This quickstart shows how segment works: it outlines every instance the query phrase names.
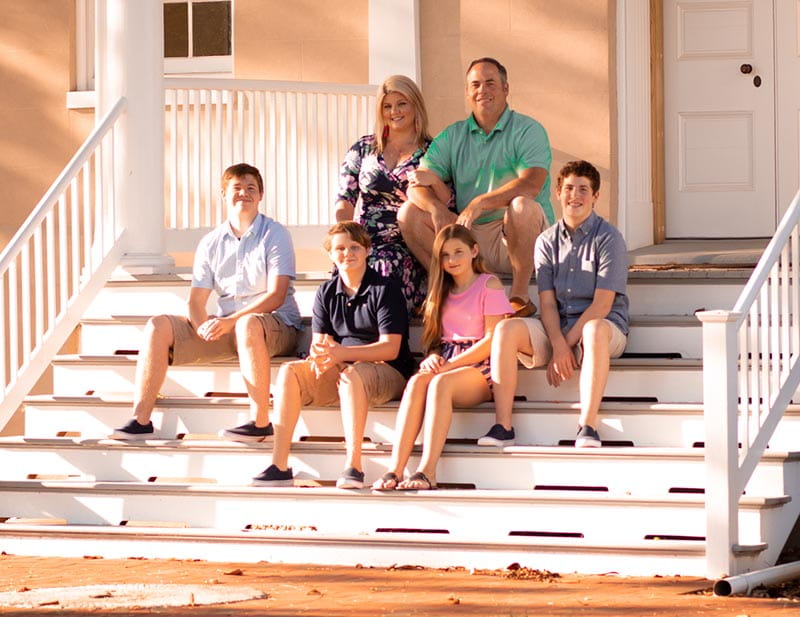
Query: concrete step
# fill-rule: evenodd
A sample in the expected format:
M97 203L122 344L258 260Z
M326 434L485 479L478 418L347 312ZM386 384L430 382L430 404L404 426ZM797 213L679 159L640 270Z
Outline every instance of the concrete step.
M8 504L2 516L37 518L56 515L71 525L118 525L123 521L162 521L166 524L233 533L248 529L276 529L309 530L299 534L310 539L344 538L361 543L358 562L364 565L379 565L368 549L373 538L401 538L419 550L428 542L446 538L447 544L480 546L485 550L506 552L510 538L532 552L544 541L556 539L561 545L615 547L611 552L625 552L625 548L676 539L702 543L705 532L704 502L701 496L677 494L658 499L644 499L632 496L583 494L561 491L475 491L449 490L374 494L367 491L346 491L328 488L274 489L196 484L160 484L133 482L81 482L21 481L0 483L0 503ZM741 543L760 548L765 544L763 534L790 499L780 496L769 498L745 497L740 501ZM462 562L457 553L443 550L438 563L476 567L480 564ZM662 563L660 572L674 573L673 564Z
M631 319L631 331L626 349L627 354L654 354L670 355L686 358L700 358L702 351L702 339L701 324L694 316L680 315L634 315ZM143 332L148 316L140 315L119 315L103 318L86 318L81 321L80 352L87 355L102 355L128 352L140 349L143 342ZM410 343L413 350L420 350L421 320L414 320L410 332ZM311 322L310 318L304 318L304 324L306 329L301 336L299 349L306 349L309 343Z
M485 448L450 441L445 448L436 474L440 487L485 490L521 490L538 494L554 490L578 495L589 494L663 498L675 494L701 495L705 489L703 448L620 448L578 449L571 447L546 447L514 446L502 448ZM136 482L178 481L231 486L249 486L252 478L270 464L271 443L243 444L210 439L150 440L143 442L66 438L40 439L26 438L0 438L0 481L14 481L32 479L69 481ZM291 462L297 484L333 485L344 466L344 443L306 442L293 443ZM794 494L800 484L800 452L769 451L745 490L747 497ZM363 463L368 486L385 472L390 465L390 445L365 443ZM422 449L416 446L405 474L414 472Z
M655 402L699 402L702 398L702 362L696 359L620 358L611 361L611 369L605 394L606 398ZM134 392L136 356L103 356L61 355L52 361L54 391L60 395L84 395L98 391ZM230 361L200 365L171 367L161 391L164 396L203 396L210 392L243 393L246 389L236 362ZM578 400L578 374L557 388L547 385L544 368L521 371L517 393L530 401L573 402ZM282 362L289 358L274 358L272 362L273 379Z
M606 401L601 404L599 431L605 444L631 444L637 447L692 447L704 442L705 429L702 404L696 403L633 403ZM40 395L28 397L25 406L25 436L32 438L52 438L61 435L100 439L109 435L114 428L121 426L131 417L132 401L130 395L107 395L89 396ZM236 426L250 420L248 399L240 397L163 397L159 401L152 415L157 437L171 439L179 435L216 435L220 429ZM554 446L574 438L579 410L576 402L552 402L518 401L515 406L513 421L518 445ZM474 440L485 433L494 422L494 408L491 402L471 408L456 408L448 435L451 439ZM338 407L312 407L303 409L294 437L296 441L313 436L343 436ZM371 408L367 418L365 436L374 443L392 443L395 439L395 424L398 402L392 402ZM771 449L793 451L800 445L800 406L792 405L787 410L770 443Z

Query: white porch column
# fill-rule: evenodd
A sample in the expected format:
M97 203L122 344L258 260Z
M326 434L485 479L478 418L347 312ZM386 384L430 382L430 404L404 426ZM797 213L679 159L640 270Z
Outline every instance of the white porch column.
M99 119L121 96L127 98L127 112L123 115L115 146L118 173L115 179L115 195L120 223L126 230L126 251L121 265L126 271L138 273L164 272L174 266L174 261L165 254L164 211L164 159L163 20L162 0L96 0L96 65L97 115Z
M618 119L618 227L625 238L629 250L653 244L653 205L651 185L651 133L650 36L650 11L649 2L642 0L617 0L617 79Z
M739 467L738 432L738 385L737 378L738 364L737 323L741 315L730 311L716 310L698 312L697 317L702 322L703 350L703 400L704 406L706 483L705 488L706 526L706 576L712 579L737 574L734 548L738 543L738 505L740 494L737 477Z
M419 0L369 0L369 79L372 84L380 84L388 75L403 74L414 80L417 85L421 87L421 71L419 33Z

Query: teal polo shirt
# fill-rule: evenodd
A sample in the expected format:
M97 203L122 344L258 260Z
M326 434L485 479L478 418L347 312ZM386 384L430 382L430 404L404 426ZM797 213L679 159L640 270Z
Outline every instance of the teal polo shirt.
M455 190L457 211L462 212L475 197L494 190L519 176L522 170L537 166L548 171L547 178L537 198L547 217L549 224L553 224L555 219L550 199L550 169L552 157L548 136L543 126L531 117L513 111L506 107L498 122L488 135L480 128L471 113L467 119L453 123L436 136L421 160L420 166L432 170L444 181L453 185ZM485 223L504 217L504 210L500 209L477 218L477 223Z

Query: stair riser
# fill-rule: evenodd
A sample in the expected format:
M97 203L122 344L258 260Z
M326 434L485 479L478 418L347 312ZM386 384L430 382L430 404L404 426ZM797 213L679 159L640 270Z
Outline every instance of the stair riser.
M690 447L705 440L705 426L702 414L695 411L634 409L621 413L613 409L601 412L599 430L604 441L630 441L639 447ZM34 438L53 438L64 432L78 432L82 438L102 439L131 418L130 405L109 405L71 406L66 402L62 405L26 404L25 435ZM221 429L239 425L249 420L248 406L244 404L233 406L156 408L153 415L157 438L173 439L180 434L216 435ZM517 445L555 446L561 441L574 438L579 411L524 409L513 416ZM339 409L310 407L303 410L294 435L295 442L305 436L343 436ZM492 407L477 410L455 409L448 436L452 439L475 439L485 433L494 421ZM381 407L369 411L364 435L373 442L391 444L395 439L396 409ZM784 416L769 445L773 451L793 451L800 442L800 416L793 413Z
M258 562L356 566L388 568L399 565L411 565L432 568L460 567L482 569L504 569L515 562L527 568L557 572L605 573L612 571L624 576L684 575L702 577L706 575L704 553L671 551L658 542L652 551L615 549L611 550L592 550L579 545L573 547L521 546L517 541L501 548L474 545L425 545L402 538L365 547L365 539L356 539L349 542L327 542L310 537L306 540L272 540L262 541L252 536L239 541L227 539L167 539L160 537L122 537L111 535L94 539L79 537L61 537L58 530L49 529L46 534L23 534L10 529L0 529L0 544L7 553L16 555L78 557L89 555L112 559L135 557L154 559L175 559L229 562L233 554L237 562L252 563ZM754 570L767 565L754 560L748 569Z
M676 353L685 358L700 358L702 349L702 333L699 322L694 326L667 326L633 325L625 352L632 353L655 353L659 354ZM86 323L81 325L80 346L80 353L88 355L112 355L119 350L138 350L142 347L144 325L118 324L112 322L108 324ZM421 326L411 327L410 340L412 350L420 351ZM310 338L310 329L306 328L299 343L299 349L307 349Z
M665 498L671 494L704 487L705 467L701 456L690 458L659 456L593 456L587 453L574 453L565 449L558 453L530 455L497 452L472 453L447 450L438 465L438 481L447 484L474 485L476 489L540 491L545 487L573 487L577 496L595 495L600 499L610 496L625 496ZM150 478L208 478L220 485L249 486L252 478L270 464L271 446L242 447L239 451L161 448L156 445L104 449L95 447L71 448L41 445L36 449L0 448L3 481L27 480L30 473L48 476L67 476L74 481L145 482ZM297 478L334 482L344 465L344 451L335 449L297 447L289 461ZM747 496L768 496L786 493L798 479L797 465L785 465L779 461L771 461L758 467L746 490ZM366 450L363 461L368 486L385 472L390 464L389 451L377 452ZM420 457L417 450L409 462L406 474L416 469Z
M71 524L116 525L125 520L159 520L224 531L238 531L251 524L276 526L313 527L321 534L372 535L380 528L445 529L449 540L492 542L508 540L510 532L573 534L583 534L582 541L595 544L627 545L642 542L647 535L704 537L705 533L705 514L701 502L678 504L632 501L627 503L595 501L573 502L561 500L533 502L493 500L483 503L461 498L448 501L386 498L367 494L320 499L313 508L307 499L299 499L288 490L285 496L266 493L248 497L194 494L182 491L127 494L122 489L108 495L44 489L40 492L20 493L0 491L0 504L14 504L14 516L41 517L57 512ZM741 537L750 541L760 538L763 508L743 508L739 518Z
M744 285L744 281L739 279L685 279L653 281L630 278L628 284L628 293L632 314L660 315L679 314L691 315L698 309L729 309L733 307ZM101 317L113 315L152 315L156 306L158 312L185 314L189 282L178 282L168 285L117 285L104 288L93 302L85 317ZM295 297L302 314L311 315L314 297L320 281L295 281ZM529 290L532 297L536 298L538 293L535 285L530 285ZM212 309L215 305L212 297L209 305Z
M685 368L665 369L653 368L612 368L605 393L605 397L624 397L655 402L699 402L702 398L702 373L700 368ZM133 392L135 380L135 366L133 362L114 365L99 365L89 362L81 363L54 363L54 391L64 395L81 395L91 391L120 392ZM202 396L209 392L246 392L246 388L238 368L232 365L218 366L183 366L170 368L160 394L167 396ZM520 371L517 393L530 401L561 401L573 402L579 399L579 373L557 389L547 384L544 370ZM277 371L277 367L272 365L272 377L274 381Z

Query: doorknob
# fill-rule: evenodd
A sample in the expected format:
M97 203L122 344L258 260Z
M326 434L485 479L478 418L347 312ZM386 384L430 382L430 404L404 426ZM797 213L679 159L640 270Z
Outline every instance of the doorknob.
M753 68L751 64L745 63L740 66L740 72L744 74L748 74L752 72Z
M756 88L760 87L762 80L760 76L759 75L755 75L753 79L753 83Z

